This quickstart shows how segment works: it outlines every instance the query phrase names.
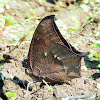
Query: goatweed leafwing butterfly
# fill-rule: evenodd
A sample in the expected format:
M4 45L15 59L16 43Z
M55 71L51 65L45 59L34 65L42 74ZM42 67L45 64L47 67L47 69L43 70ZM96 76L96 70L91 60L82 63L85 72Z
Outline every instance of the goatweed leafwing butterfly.
M56 82L61 83L67 82L69 80L80 77L80 64L81 58L89 54L89 52L80 52L77 50L69 43L64 39L57 27L54 21L54 15L44 17L37 27L33 36L30 46L28 56L28 68L30 72L30 76L31 76L37 80L42 81L43 79L47 82L56 83Z

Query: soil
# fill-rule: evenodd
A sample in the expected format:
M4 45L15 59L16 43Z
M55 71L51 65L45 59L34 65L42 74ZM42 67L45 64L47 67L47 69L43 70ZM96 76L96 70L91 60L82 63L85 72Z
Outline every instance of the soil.
M80 2L82 2L81 0L75 4L72 1L74 0L69 0L66 2L64 2L68 0L61 1L61 0L56 1L55 5L49 2L45 2L45 3L40 0L7 0L10 2L6 2L4 9L4 10L5 11L0 14L1 18L8 15L13 16L17 23L13 24L14 25L9 26L4 30L2 38L0 40L0 61L2 61L3 55L6 54L11 56L17 59L18 61L12 59L10 62L5 63L1 66L0 67L0 73L2 73L5 77L3 88L2 87L4 95L6 95L6 92L11 91L11 92L15 92L17 96L16 95L16 100L69 100L68 97L73 96L82 95L86 95L90 94L91 96L80 100L100 100L100 88L96 88L98 83L100 84L100 79L99 77L94 80L90 78L88 78L96 73L100 73L100 69L95 69L87 68L87 71L81 69L81 77L79 78L71 79L73 80L67 82L71 84L58 84L48 86L44 85L40 88L41 82L39 82L29 85L32 87L32 91L27 91L26 88L21 88L23 87L17 84L16 85L14 81L10 81L16 76L18 78L23 81L27 80L29 82L33 82L33 80L30 76L25 73L25 69L20 62L24 60L27 56L32 36L33 36L36 27L42 18L48 15L52 15L52 14L56 15L56 23L62 34L65 38L68 41L77 49L80 51L84 51L84 52L88 51L93 50L99 53L100 53L100 48L98 47L94 47L93 41L98 40L100 40L100 32L98 36L93 32L99 32L100 28L98 31L98 23L100 23L100 12L94 17L90 17L90 13L94 13L94 10L100 10L100 4L98 3L95 4L95 7L89 6L90 8L86 13L80 6ZM28 35L26 37L19 46L19 40L26 34ZM82 58L81 65L81 66L85 66L84 58L83 60ZM7 5L9 5L10 9L7 9ZM17 45L18 45L13 51L12 49ZM76 29L72 27L78 26ZM93 19L90 22L89 18ZM77 16L77 22L75 17L75 16ZM15 100L15 99L11 99L9 96L10 100ZM0 29L3 29L3 25ZM73 20L72 18L71 16L73 16ZM88 56L91 57L91 55ZM9 51L12 50L11 52Z

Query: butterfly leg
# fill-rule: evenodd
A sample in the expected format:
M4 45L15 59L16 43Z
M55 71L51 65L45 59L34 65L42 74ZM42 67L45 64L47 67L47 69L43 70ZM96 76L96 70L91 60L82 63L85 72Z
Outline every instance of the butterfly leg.
M43 78L42 82L49 88L46 89L51 90L52 88L52 86L51 88Z
M49 87L49 86L45 80L44 79L42 80L44 84L45 82L45 85Z

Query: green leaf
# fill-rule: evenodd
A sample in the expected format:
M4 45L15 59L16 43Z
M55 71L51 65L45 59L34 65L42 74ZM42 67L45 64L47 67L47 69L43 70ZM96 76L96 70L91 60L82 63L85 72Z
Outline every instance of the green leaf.
M96 67L96 68L100 68L100 64L99 63Z
M14 92L12 92L12 97L16 97L16 93Z
M95 44L99 47L100 47L100 44L99 43Z
M91 78L93 80L95 79L91 76L88 78Z
M95 59L91 58L88 60L92 61Z
M100 47L100 40L96 40L95 42L94 40L94 44L97 46L95 47Z
M8 100L16 100L16 97L12 97Z
M49 86L48 88L47 86L47 90L52 90L53 88Z
M100 59L100 52L99 54L92 50L90 50L90 53L94 55L96 58Z
M5 59L3 58L1 59L0 60L0 66L4 65L5 63Z
M2 73L1 77L4 82L4 75Z
M12 93L10 92L6 92L6 96L9 97L13 96L12 95Z
M30 6L28 2L25 2L25 4L27 7L31 7Z
M8 26L15 24L13 23L16 22L12 16L6 16L5 19L5 25Z
M14 92L9 92L11 91L7 92L6 91L6 95L9 99L10 100L16 100L16 93Z
M0 63L0 66L4 65L6 63Z
M34 13L37 11L34 9L30 9L31 12Z

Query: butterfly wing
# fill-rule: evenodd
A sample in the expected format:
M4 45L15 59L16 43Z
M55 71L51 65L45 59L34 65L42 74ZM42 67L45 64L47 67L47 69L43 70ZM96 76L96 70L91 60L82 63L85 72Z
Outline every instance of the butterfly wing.
M52 15L44 18L37 27L31 42L28 57L28 67L30 71L31 69L32 75L40 79L45 79L47 81L52 82L64 82L69 79L75 78L80 76L80 61L82 57L88 54L88 52L84 53L78 51L69 43L64 39L57 27L54 21L54 15Z
M48 16L43 19L39 24L36 29L31 42L28 55L28 68L32 70L34 66L34 62L35 60L41 53L44 49L46 47L52 42L50 41L54 42L52 41L59 41L59 39L56 33L56 31L54 31L53 25L54 19L54 15L50 15L52 16ZM55 40L52 40L53 39Z

